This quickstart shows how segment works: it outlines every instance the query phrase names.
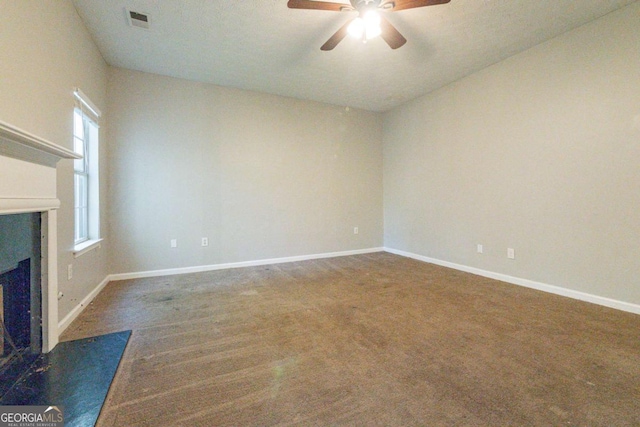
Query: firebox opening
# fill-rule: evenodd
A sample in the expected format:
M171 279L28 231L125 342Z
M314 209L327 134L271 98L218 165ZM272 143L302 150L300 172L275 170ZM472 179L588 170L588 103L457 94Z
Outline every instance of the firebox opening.
M41 247L40 222L40 213L26 213L24 214L0 215L0 374L3 380L10 380L11 373L16 373L16 365L24 364L25 359L30 359L30 355L39 354L42 350Z

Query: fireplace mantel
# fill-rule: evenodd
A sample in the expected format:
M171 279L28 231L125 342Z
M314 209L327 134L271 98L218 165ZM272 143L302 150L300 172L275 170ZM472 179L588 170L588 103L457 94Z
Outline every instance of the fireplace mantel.
M4 122L0 121L0 215L33 212L41 212L41 251L42 263L41 267L42 311L42 351L47 352L53 349L58 341L58 322L57 241L57 210L61 204L56 193L57 170L56 165L61 159L78 159L82 157L72 151Z
M0 214L7 214L25 212L39 212L57 209L60 203L55 194L55 168L58 161L62 159L78 159L82 157L72 151L4 122L0 121L0 156L5 157L0 174Z
M0 155L11 157L46 166L54 167L59 160L64 159L80 159L81 156L70 150L48 141L4 122L0 121Z

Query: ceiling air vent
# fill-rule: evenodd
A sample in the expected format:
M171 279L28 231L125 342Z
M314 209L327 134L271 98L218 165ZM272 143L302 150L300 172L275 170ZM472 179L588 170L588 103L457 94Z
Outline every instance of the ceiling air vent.
M150 15L144 13L138 12L132 10L126 9L127 17L130 26L136 27L144 29L150 29Z

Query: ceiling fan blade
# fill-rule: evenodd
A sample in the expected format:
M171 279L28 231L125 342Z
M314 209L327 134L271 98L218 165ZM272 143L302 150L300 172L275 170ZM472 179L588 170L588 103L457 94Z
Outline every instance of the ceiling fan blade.
M385 18L381 16L381 36L387 43L392 49L396 49L404 45L407 41L397 29Z
M393 11L397 11L428 6L438 5L443 4L449 3L451 0L395 0L387 2L395 5L389 10Z
M345 38L348 33L348 28L349 24L354 20L352 19L347 22L335 33L329 38L321 48L321 50L326 51L332 50L334 48Z
M288 8L299 9L324 10L333 11L353 10L353 8L349 5L341 3L327 2L322 1L302 0L289 0L287 4Z

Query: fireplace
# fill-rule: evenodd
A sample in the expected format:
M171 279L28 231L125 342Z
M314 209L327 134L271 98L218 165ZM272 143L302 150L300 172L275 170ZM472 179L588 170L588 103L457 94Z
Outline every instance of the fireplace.
M60 205L56 192L57 171L56 166L59 160L80 158L74 152L8 124L0 121L0 220L10 224L3 235L0 228L0 236L9 249L0 249L0 273L3 281L12 280L2 292L3 318L17 316L16 325L9 328L15 334L25 334L14 343L16 349L28 342L20 351L24 353L49 352L57 345L58 341L57 210ZM24 242L20 243L6 231L14 232L15 223L26 223L29 231L24 241L29 243L30 252L24 256ZM30 307L28 315L13 315L14 304ZM3 358L7 355L4 351L14 339L3 334ZM19 285L14 284L21 276L24 283L16 295L14 288ZM4 257L8 251L16 257ZM24 294L29 292L28 303ZM9 302L12 307L6 312Z
M39 354L42 349L42 319L40 227L40 213L26 214L0 215L0 375L14 363L30 354Z

